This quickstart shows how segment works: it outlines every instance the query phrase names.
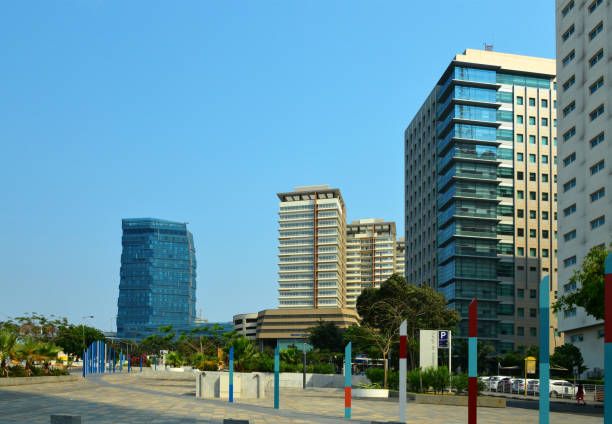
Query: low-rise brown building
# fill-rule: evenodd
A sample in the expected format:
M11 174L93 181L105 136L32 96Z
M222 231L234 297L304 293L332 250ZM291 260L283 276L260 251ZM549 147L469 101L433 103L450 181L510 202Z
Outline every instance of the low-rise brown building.
M277 342L282 350L292 344L299 346L308 340L308 329L317 325L319 321L332 322L341 328L347 328L358 323L359 318L355 310L351 309L335 308L320 308L318 309L270 309L259 311L257 318L257 327L256 338L260 348L267 347L276 347Z

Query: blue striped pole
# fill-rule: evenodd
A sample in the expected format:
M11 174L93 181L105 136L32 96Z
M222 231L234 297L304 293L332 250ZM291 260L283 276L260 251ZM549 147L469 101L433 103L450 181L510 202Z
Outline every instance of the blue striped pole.
M235 348L231 347L229 353L229 402L233 404L233 375L234 349Z
M549 398L550 364L549 319L549 309L550 311L549 296L550 291L549 282L549 276L546 276L541 279L539 290L539 329L540 333L539 344L539 355L540 365L539 372L540 376L539 389L540 393L539 400L539 424L549 424L549 416L550 402Z
M119 363L120 367L119 366L120 370L120 373L122 373L122 368L123 358L123 354L121 350L119 357L120 359Z
M274 352L274 408L279 410L279 381L280 361L279 356L280 358L280 349L277 341L277 345Z
M605 279L604 282L605 299L604 332L604 424L612 424L612 253L608 253L605 261L604 268Z
M345 418L351 418L351 388L352 384L351 380L352 374L351 358L352 354L351 350L352 344L350 341L345 348Z
M86 362L86 358L85 360L86 355L86 351L83 351L82 364L82 374L83 378L85 378Z
M140 358L140 372L142 372L143 366L143 358L141 353Z

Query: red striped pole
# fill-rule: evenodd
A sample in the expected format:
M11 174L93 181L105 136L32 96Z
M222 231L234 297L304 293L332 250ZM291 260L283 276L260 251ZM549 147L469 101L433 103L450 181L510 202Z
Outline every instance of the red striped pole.
M469 320L468 343L468 424L477 424L477 391L478 387L477 372L477 299L474 299L469 306Z
M406 423L406 395L407 387L406 389L407 373L407 322L405 319L400 326L399 364L400 375L399 376L399 418L398 422L402 423Z
M352 383L351 379L352 373L352 366L351 362L352 356L352 344L350 341L345 348L345 418L351 418L351 389Z
M604 272L605 276L604 285L604 302L605 307L604 316L604 424L612 424L612 253L608 253L604 265Z

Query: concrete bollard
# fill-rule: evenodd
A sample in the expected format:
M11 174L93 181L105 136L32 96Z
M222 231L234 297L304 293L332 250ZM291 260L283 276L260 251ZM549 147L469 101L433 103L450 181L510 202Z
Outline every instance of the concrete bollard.
M81 416L65 415L51 415L50 418L50 424L81 424Z
M200 372L196 374L196 398L201 398L202 396L202 372Z

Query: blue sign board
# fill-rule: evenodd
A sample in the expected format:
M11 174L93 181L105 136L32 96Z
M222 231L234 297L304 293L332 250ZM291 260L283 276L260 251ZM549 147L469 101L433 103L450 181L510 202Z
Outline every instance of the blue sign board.
M448 348L449 346L449 337L450 331L446 330L438 330L438 348Z

